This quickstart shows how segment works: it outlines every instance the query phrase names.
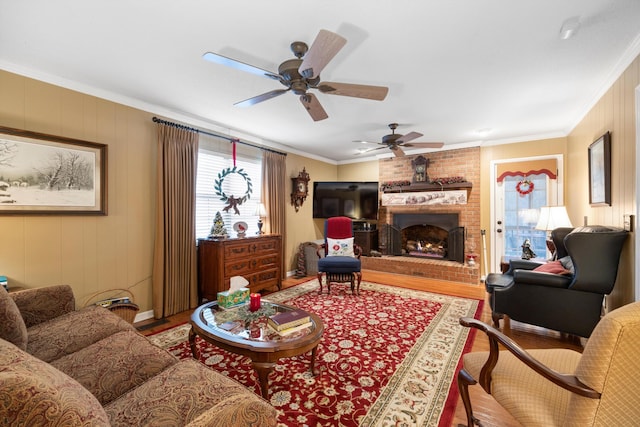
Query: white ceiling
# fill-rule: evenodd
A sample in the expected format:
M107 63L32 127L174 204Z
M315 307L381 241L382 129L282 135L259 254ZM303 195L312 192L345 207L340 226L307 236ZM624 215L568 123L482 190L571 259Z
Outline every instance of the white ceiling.
M364 159L355 140L380 141L391 121L400 123L399 134L415 131L425 134L414 142L443 141L446 149L493 143L502 143L566 135L640 51L640 0L394 0L332 0L309 3L300 1L229 0L0 0L0 68L154 112L162 117L340 164ZM234 107L234 103L284 86L273 80L202 60L201 55L209 50L277 73L278 64L293 57L288 45L297 39L310 45L321 28L345 36L347 44L321 73L323 81L389 86L388 98L381 102L314 92L330 118L314 123L292 92L247 108ZM564 20L578 16L581 24L575 36L565 41L558 36ZM386 148L373 153L391 155ZM490 128L488 135L477 133Z

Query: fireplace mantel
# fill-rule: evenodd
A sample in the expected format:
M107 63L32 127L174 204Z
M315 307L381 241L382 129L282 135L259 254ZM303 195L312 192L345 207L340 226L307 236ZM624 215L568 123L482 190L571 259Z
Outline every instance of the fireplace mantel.
M472 188L472 182L456 182L458 183L444 184L418 183L412 183L407 186L397 186L383 189L383 193L394 193L413 192L432 191L451 190L455 190L466 189L469 194Z

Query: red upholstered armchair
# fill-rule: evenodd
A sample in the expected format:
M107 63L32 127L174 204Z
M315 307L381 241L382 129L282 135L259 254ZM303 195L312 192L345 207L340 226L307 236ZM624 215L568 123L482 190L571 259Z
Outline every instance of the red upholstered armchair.
M322 293L323 283L323 275L326 279L328 294L330 290L331 283L350 283L352 294L358 294L361 281L361 260L360 262L361 251L360 247L354 244L352 220L347 217L333 217L325 220L325 242L318 250L318 271L317 275L320 286L320 293ZM324 257L320 250L324 248Z

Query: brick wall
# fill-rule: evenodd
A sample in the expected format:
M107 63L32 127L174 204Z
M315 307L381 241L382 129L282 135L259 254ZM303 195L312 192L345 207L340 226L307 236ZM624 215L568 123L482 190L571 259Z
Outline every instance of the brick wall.
M378 230L385 224L392 223L392 213L458 213L460 226L465 227L467 236L465 242L465 253L478 253L482 248L480 228L480 202L479 198L480 184L480 148L476 147L421 154L421 155L429 160L427 171L429 179L461 177L472 184L472 188L468 189L467 205L418 206L406 206L380 207L378 218ZM417 155L397 157L380 160L379 167L379 180L380 184L391 181L412 180L413 170L411 162ZM463 282L478 283L479 279L479 270L478 265L460 273L460 266L455 266L456 273L455 277L465 276ZM438 265L438 270L442 269L442 262L435 261Z

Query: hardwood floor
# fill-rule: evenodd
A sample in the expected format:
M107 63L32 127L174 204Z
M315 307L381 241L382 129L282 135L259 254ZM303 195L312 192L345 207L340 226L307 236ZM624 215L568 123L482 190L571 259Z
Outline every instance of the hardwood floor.
M464 297L482 299L486 298L486 293L482 284L475 286L466 284L428 279L420 277L402 275L366 270L363 274L364 280L413 289ZM566 348L582 351L582 346L579 341L563 335L557 332L519 323L514 321L508 322L505 333L526 349L545 348ZM477 385L469 388L475 416L480 419L484 427L514 427L521 426L511 416ZM169 317L163 324L158 324L152 319L134 324L137 327L146 327L141 332L147 335L190 321L191 310ZM466 425L466 414L459 398L452 426ZM471 351L488 351L488 341L485 335L478 332ZM283 281L283 288L290 287L313 278L308 277L303 279L289 278ZM480 320L491 324L491 314L486 299Z

